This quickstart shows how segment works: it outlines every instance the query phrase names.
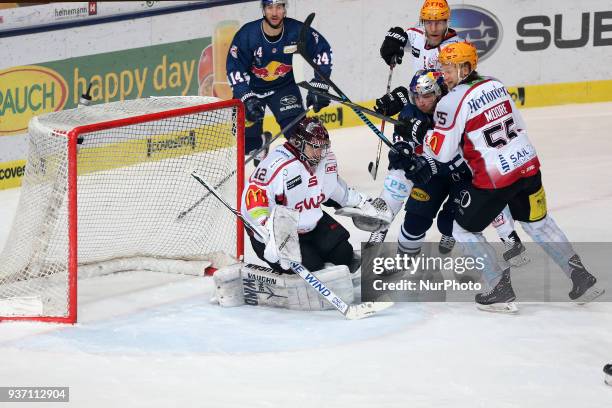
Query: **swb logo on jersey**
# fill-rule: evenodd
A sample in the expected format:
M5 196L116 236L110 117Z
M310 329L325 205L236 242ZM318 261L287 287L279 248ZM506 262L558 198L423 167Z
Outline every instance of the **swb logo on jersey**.
M321 193L316 197L312 197L306 198L300 202L296 203L294 208L300 212L304 210L309 210L315 208L319 208L321 204L325 201L326 197L325 194Z
M497 49L501 42L502 36L502 26L498 19L492 14L483 8L466 5L453 5L449 25L456 30L459 36L467 41L472 42L477 49L480 62L487 58Z

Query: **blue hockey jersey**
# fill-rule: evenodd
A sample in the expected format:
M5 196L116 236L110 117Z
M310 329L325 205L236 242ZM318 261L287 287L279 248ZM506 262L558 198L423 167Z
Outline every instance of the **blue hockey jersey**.
M270 42L264 35L262 26L263 18L246 24L235 34L230 48L226 64L228 80L233 90L234 97L239 99L251 91L260 94L275 90L295 81L293 73L292 61L303 23L291 18L284 18L283 31L280 38L274 42ZM307 38L307 53L320 68L321 73L329 77L331 73L332 63L332 52L329 44L322 35L312 28Z

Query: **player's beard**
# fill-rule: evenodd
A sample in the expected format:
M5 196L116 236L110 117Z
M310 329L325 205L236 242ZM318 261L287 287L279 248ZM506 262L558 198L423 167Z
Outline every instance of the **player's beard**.
M271 28L276 30L277 29L282 28L284 22L284 18L281 19L279 24L275 25L273 25L269 19L265 16L264 15L264 19L266 22Z

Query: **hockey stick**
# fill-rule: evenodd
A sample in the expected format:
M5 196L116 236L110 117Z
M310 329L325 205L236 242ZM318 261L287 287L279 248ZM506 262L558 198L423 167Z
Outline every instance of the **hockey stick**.
M311 13L304 22L299 35L299 39L297 45L297 51L308 64L313 68L314 72L337 93L342 100L350 103L349 99L331 79L322 74L316 63L307 55L306 42L307 35L316 13ZM393 145L385 135L363 114L361 110L351 107L357 115L389 148L394 150ZM377 114L372 116L378 117Z
M258 154L266 149L276 140L303 119L312 107L313 106L308 106L305 111L292 120L289 124L282 129L261 147L257 150L251 153L244 163L245 165L256 158ZM208 192L189 207L178 215L175 221L179 221L191 212L210 196L211 192ZM214 189L218 189L223 185L237 173L237 169L233 171L225 177L214 186Z
M377 153L376 160L374 166L374 162L370 162L368 166L368 170L374 180L376 180L380 159L382 146L382 142L383 141L379 140ZM393 70L395 66L395 57L393 57L393 62L390 68L387 85L386 92L388 94L390 93L392 80ZM384 131L386 122L384 119L381 124L381 131L384 135Z
M298 86L303 88L312 93L326 97L332 100L340 103L349 107L353 110L357 112L362 112L371 116L373 116L387 122L397 125L405 125L405 123L396 119L390 117L377 112L376 111L337 96L330 93L314 87L307 82L303 81L297 84ZM384 141L381 137L381 142L385 142Z
M300 263L291 261L290 264L290 269L302 278L310 286L315 290L348 319L353 320L360 319L371 316L377 312L393 306L393 302L366 302L354 305L348 305L330 289L326 287L324 283L319 280L312 274ZM267 240L267 234L254 225L221 197L218 194L214 188L209 186L205 179L195 170L190 174L209 191L213 195L229 210L243 222L245 226L264 241Z

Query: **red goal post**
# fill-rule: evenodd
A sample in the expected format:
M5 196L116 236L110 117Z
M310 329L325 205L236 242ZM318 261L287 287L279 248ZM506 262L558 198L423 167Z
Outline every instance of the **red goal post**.
M244 180L244 109L239 100L222 101L207 97L163 97L116 102L51 113L33 118L29 126L27 164L16 216L6 245L0 256L0 320L30 320L71 323L77 319L77 278L93 277L121 271L142 270L203 275L206 268L220 267L243 256L243 224L211 197L202 199L206 192L189 174L195 169L206 175L213 185L219 184L219 192L239 207ZM184 217L177 216L192 207Z

